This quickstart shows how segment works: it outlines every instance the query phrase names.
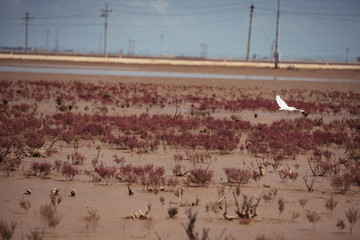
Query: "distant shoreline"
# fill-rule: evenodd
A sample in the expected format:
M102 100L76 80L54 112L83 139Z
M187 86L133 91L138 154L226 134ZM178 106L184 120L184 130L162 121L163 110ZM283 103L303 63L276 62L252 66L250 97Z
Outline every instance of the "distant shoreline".
M220 67L242 67L265 68L274 68L274 63L270 62L250 62L218 60L185 59L175 59L153 58L130 58L122 57L116 58L112 57L106 58L102 57L86 56L41 55L25 54L2 54L0 56L0 60L14 60L37 61L64 62L91 63L114 64L125 64L148 65L157 65L180 66L196 66L213 67L211 66ZM288 62L280 62L279 68L284 69L311 69L334 70L360 70L360 65L358 64L320 63Z

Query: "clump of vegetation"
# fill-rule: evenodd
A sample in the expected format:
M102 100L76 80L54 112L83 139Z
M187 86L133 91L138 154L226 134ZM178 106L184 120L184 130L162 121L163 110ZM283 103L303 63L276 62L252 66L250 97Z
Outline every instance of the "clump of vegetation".
M96 169L96 171L103 180L105 181L107 185L111 185L114 181L118 170L118 168L114 166L106 166L101 160L101 162Z
M27 176L38 176L42 178L45 178L49 176L51 172L54 167L51 163L47 162L39 162L35 161L31 163L30 167L31 168L26 171L23 173Z
M285 200L283 198L279 198L278 201L278 205L279 215L281 215L285 208L285 204L286 204Z
M53 229L54 232L56 227L60 222L62 217L62 216L58 214L55 207L50 203L46 203L40 206L40 215L42 222L43 220L44 227L44 231L46 225Z
M298 172L293 171L289 169L283 169L278 172L280 177L282 180L282 181L286 182L288 180L286 179L290 179L294 182L295 182L299 174Z
M360 217L360 214L359 214L357 209L353 208L349 208L345 213L348 221L350 225L349 228L350 233L352 233L353 226L354 226L357 221ZM346 226L343 220L339 219L336 225L340 229L344 229Z
M225 208L223 213L224 219L229 220L233 220L238 218L242 219L241 222L243 224L248 224L253 218L257 216L257 214L256 210L258 205L259 205L261 199L261 195L255 202L254 197L250 197L250 198L245 194L243 194L243 200L241 204L241 210L239 205L238 196L241 193L237 194L236 191L233 191L234 201L235 199L236 210L234 210L237 215L237 217L235 216L231 216L227 215L227 203L225 200ZM222 201L226 198L224 197L218 201L219 208L222 209Z
M342 175L338 174L333 176L330 181L330 185L334 188L334 190L342 194L346 193L350 188L353 182L354 178L354 177L352 174L348 173L343 173Z
M86 160L85 156L80 153L76 151L75 152L70 155L71 154L67 155L68 162L71 159L72 164L75 165L82 165Z
M43 234L40 232L36 230L34 231L30 231L30 234L25 236L28 238L26 239L31 240L42 240L43 238Z
M82 220L84 223L86 231L89 231L90 228L92 228L94 234L99 224L100 219L100 215L97 213L97 209L88 209L88 214L85 216L84 216Z
M339 201L338 199L337 201L333 199L333 196L331 196L330 199L326 200L325 201L325 208L329 210L330 216L334 213L333 212L337 205Z
M310 177L307 175L306 174L303 178L305 184L307 188L308 192L312 192L314 190L313 188L315 184L316 180L316 177L314 176Z
M234 197L237 209L236 211L235 211L240 218L244 218L251 219L257 216L257 214L256 210L258 205L259 205L261 197L258 198L257 201L254 201L254 197L250 197L250 199L247 195L243 194L243 201L241 206L241 210L240 210L237 198L235 192L233 192Z
M232 167L230 168L223 168L223 170L225 173L226 174L228 183L245 184L249 183L249 182L253 175L250 170Z
M184 161L184 156L180 153L176 153L178 154L174 154L173 157L175 164L175 166L171 169L174 175L179 177L184 176L190 171L188 171L185 170L185 166L182 163L183 159Z
M321 219L319 214L317 212L311 211L307 211L306 218L307 216L308 221L312 223L314 232L315 230L315 223L317 222L321 220L319 219Z
M51 199L51 203L53 206L55 210L56 210L59 205L62 201L62 197L56 193L57 194L51 194L50 199Z
M139 210L138 211L138 212L131 213L130 216L126 217L126 219L138 219L145 220L150 218L151 207L151 203L148 203L147 205L147 209L145 211Z
M262 197L265 202L266 203L267 203L273 200L276 196L278 192L278 188L273 187L273 188L270 189L263 194Z
M197 216L197 213L193 213L192 210L192 208L188 208L186 212L189 222L188 223L186 226L183 223L182 225L186 231L187 237L188 235L189 240L200 240L200 239L204 240L209 239L208 232L209 234L209 228L203 228L202 236L200 238L199 233L195 232L195 224Z
M9 177L10 173L16 172L19 169L20 165L22 162L21 158L17 157L15 158L3 157L0 162L0 170L4 172L8 175Z
M67 162L63 162L62 168L61 172L63 176L65 176L66 179L72 181L76 175L77 176L80 173L79 170L78 170L69 163Z
M212 158L211 154L208 152L203 152L189 151L185 151L185 154L188 160L189 159L193 164L194 167L197 163L209 163Z
M333 153L327 150L315 149L308 160L309 165L310 169L314 176L323 176L329 173L331 174L336 173L339 171L339 166L336 162L333 156Z
M9 224L7 222L1 221L0 222L0 234L2 239L5 240L10 240L12 237L15 231L17 224L16 222L13 222Z
M187 181L192 184L194 184L200 186L208 186L210 183L213 177L214 173L214 171L212 170L200 168L196 168L191 170L190 171L190 175L187 176Z
M31 204L30 200L24 198L20 200L19 199L19 204L21 208L23 208L26 212L27 213L31 206Z
M304 208L306 205L308 201L309 200L305 197L303 198L299 198L299 203L302 208Z

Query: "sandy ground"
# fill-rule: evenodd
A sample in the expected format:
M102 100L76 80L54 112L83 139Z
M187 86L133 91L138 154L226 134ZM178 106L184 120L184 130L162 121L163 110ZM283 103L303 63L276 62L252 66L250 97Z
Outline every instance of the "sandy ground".
M39 212L41 204L50 202L49 195L52 188L58 188L63 199L57 210L63 217L53 233L49 228L44 233L44 239L187 239L185 228L188 222L186 211L197 198L201 199L199 205L192 207L192 212L198 213L194 231L202 235L203 228L209 228L209 239L255 239L260 236L270 239L360 239L360 222L357 222L351 235L348 229L339 230L335 225L338 219L342 219L346 222L345 210L351 207L360 209L360 188L354 185L346 194L336 194L330 185L327 177L317 178L313 193L308 193L302 177L309 172L306 160L309 155L298 155L293 163L300 163L298 179L294 182L290 181L283 183L277 174L270 169L258 183L252 182L241 186L241 192L249 196L259 197L264 191L268 191L268 186L278 188L278 196L272 201L266 204L262 199L257 209L258 216L248 224L242 224L239 219L231 221L224 220L222 214L207 210L205 206L210 205L218 200L217 188L224 186L230 191L223 168L232 166L241 167L244 161L247 165L256 159L244 151L237 150L225 155L213 153L210 168L215 171L213 182L207 187L184 187L185 190L178 216L173 219L168 216L167 210L171 202L176 202L177 198L172 191L160 192L156 195L146 191L142 185L133 185L135 194L129 197L126 183L115 182L111 185L90 182L88 176L80 175L72 181L67 181L59 174L53 173L46 180L35 177L26 178L23 174L24 170L28 169L32 161L53 161L57 159L66 160L66 156L74 151L73 147L58 141L55 146L58 151L48 158L25 157L19 171L9 177L1 172L0 179L0 219L17 222L14 239L25 239L30 232L36 230L41 231L43 225L40 219ZM293 90L291 89L342 91L353 91L360 94L360 71L344 70L299 70L251 68L221 68L130 65L129 67L139 70L236 74L245 74L261 76L301 77L358 80L358 82L317 82L283 81L193 79L134 77L97 76L23 73L8 73L0 72L0 80L13 81L17 80L74 81L113 83L119 82L126 83L152 83L161 85L220 86L227 88L240 85L249 92L262 91L274 92L280 89ZM137 165L152 164L165 167L165 176L172 176L173 154L184 153L184 149L161 148L154 153L139 154L126 150L113 149L103 146L100 158L106 163L112 164L113 155L124 156L127 162ZM293 119L300 116L289 113L276 114L258 110L258 119L254 119L254 111L244 111L235 113L245 120L250 120L254 123L269 123L281 119ZM87 232L82 221L88 209L96 209L101 218L96 232ZM94 143L81 141L78 151L88 159L80 169L91 169L91 161L97 154ZM140 209L145 210L148 203L151 203L151 214L148 220L124 219L132 213ZM324 206L325 201L332 196L340 202L331 216ZM317 211L321 218L315 225L315 231L306 216L306 210ZM231 191L227 195L228 215L234 215L235 204ZM24 197L31 201L31 207L27 213L19 207L19 201ZM285 209L280 216L277 201L280 197L286 201ZM146 111L144 107L138 108L129 108L126 114L139 114ZM345 148L329 147L340 157L345 156ZM347 117L342 115L327 115L326 121ZM308 202L304 209L299 204L299 198L308 198ZM51 113L46 104L40 104L39 111ZM75 197L70 197L70 191L74 187L77 192ZM24 192L29 188L33 194L24 196ZM173 109L165 110L160 113L173 113ZM162 196L165 200L164 206L159 202ZM299 217L292 219L293 213L298 213ZM116 115L125 113L115 109ZM360 116L347 116L355 119Z

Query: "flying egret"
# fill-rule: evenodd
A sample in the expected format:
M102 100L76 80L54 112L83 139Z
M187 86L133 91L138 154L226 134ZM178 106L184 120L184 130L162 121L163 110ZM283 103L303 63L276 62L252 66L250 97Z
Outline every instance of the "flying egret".
M286 104L284 100L281 99L279 95L276 96L276 101L280 108L278 109L279 111L283 110L290 111L297 111L301 112L305 117L309 114L304 110L298 109L294 107L290 107Z

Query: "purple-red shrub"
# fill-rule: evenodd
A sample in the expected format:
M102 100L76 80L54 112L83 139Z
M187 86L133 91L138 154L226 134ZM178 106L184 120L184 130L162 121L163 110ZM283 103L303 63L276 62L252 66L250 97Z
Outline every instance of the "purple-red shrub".
M295 182L299 174L298 172L294 172L291 170L287 169L283 169L278 171L280 177L284 182L288 180L286 179L290 179L294 182Z
M209 185L213 177L214 173L214 171L212 170L200 168L198 168L190 170L189 174L187 178L188 182L199 186L205 186Z
M352 185L354 180L354 176L348 173L345 173L341 175L339 174L333 176L330 181L330 184L334 189L335 190L341 193L344 193L349 190L351 185Z
M338 173L340 169L339 165L335 160L333 156L333 153L327 150L323 150L316 148L310 156L308 160L309 166L314 176L323 176L327 174L327 173L334 174Z
M20 166L21 162L22 164L22 159L20 158L15 158L3 157L0 163L0 170L4 172L9 176L11 172L13 172L17 171Z
M329 145L332 143L334 143L338 145L342 145L346 143L348 139L348 137L347 133L343 132L333 132L317 130L312 133L314 141L316 144Z
M253 176L253 175L250 170L232 167L230 168L223 168L224 171L227 177L228 184L229 183L245 184L249 183L249 181Z
M61 172L66 179L72 181L76 175L77 176L80 173L79 170L78 170L69 163L67 162L63 162L63 164Z
M35 176L39 175L37 176L44 178L48 176L51 172L53 168L53 165L51 163L47 162L37 162L35 161L31 163L30 167L30 171L32 171L33 175Z
M128 164L120 166L119 171L119 175L118 177L120 181L124 181L130 184L137 182L137 175L135 172L135 167L131 164Z
M99 175L106 183L107 185L112 184L115 179L115 177L117 173L118 168L114 166L106 166L102 161L98 166L96 170L96 171Z
M84 155L83 155L76 151L77 152L72 153L71 155L67 155L67 159L70 160L70 158L73 165L82 165L85 161L86 160Z

